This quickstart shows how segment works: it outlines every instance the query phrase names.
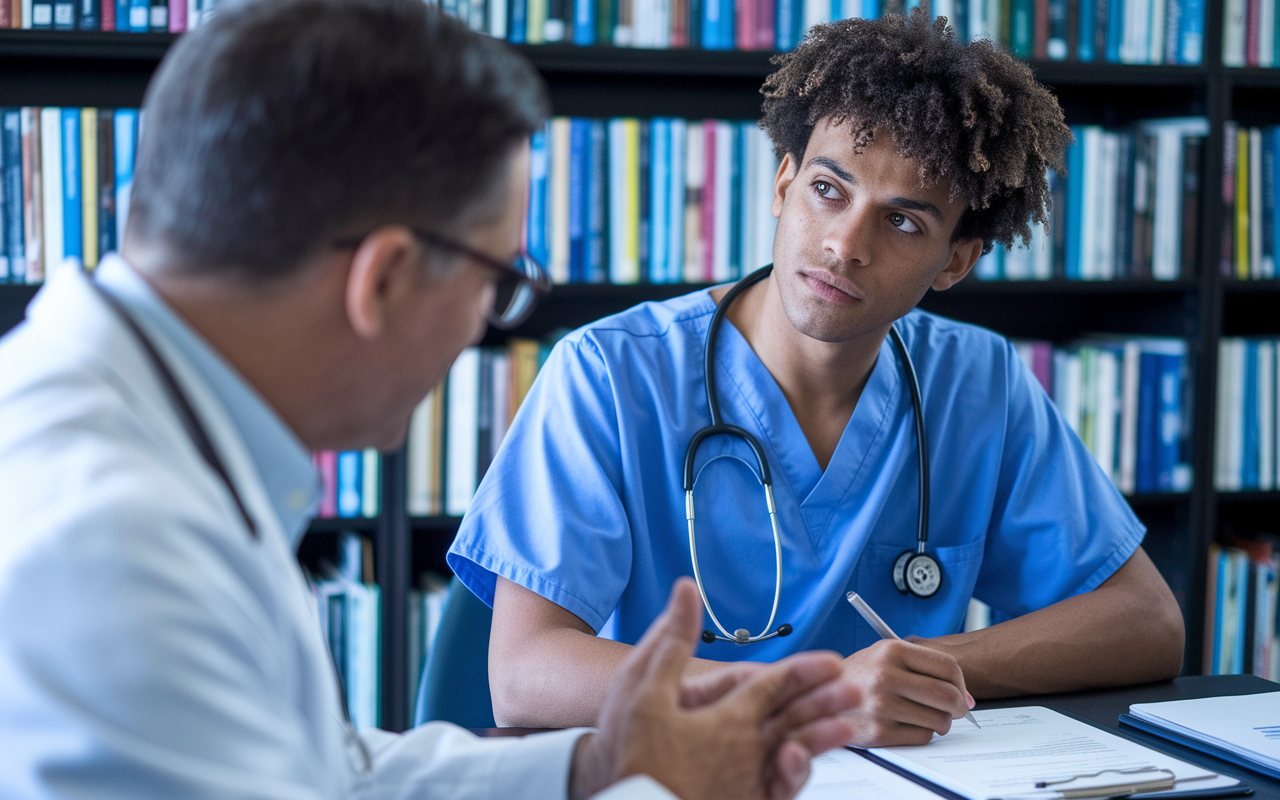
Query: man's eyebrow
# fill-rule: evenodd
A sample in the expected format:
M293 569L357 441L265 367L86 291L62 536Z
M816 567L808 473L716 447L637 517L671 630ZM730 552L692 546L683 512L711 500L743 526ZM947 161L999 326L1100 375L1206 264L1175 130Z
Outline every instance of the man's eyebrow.
M934 217L940 223L945 224L946 221L941 211L934 205L930 203L903 197L897 197L890 200L889 203L891 205L922 212Z
M946 220L941 211L933 204L926 202L903 197L896 197L889 201L891 205L928 214L933 217L940 223L945 224ZM857 185L856 179L846 170L832 159L824 156L815 156L808 161L808 165L814 165L822 167L830 171L843 181L853 185Z
M808 165L815 165L823 167L832 172L844 182L856 185L857 182L852 175L835 161L825 156L816 156L808 161Z

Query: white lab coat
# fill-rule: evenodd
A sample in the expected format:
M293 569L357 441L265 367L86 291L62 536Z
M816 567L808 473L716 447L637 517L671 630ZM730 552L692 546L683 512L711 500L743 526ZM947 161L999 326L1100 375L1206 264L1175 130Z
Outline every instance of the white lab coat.
M39 293L23 325L0 344L0 798L297 798L562 798L577 730L515 740L480 740L453 726L436 722L399 736L376 731L361 732L374 756L374 770L362 776L353 766L341 721L338 691L305 582L238 431L199 374L151 329L148 334L176 376L213 440L261 535L251 538L224 485L199 457L137 340L76 271L63 270ZM650 780L637 779L615 787L608 795L654 798L672 796Z

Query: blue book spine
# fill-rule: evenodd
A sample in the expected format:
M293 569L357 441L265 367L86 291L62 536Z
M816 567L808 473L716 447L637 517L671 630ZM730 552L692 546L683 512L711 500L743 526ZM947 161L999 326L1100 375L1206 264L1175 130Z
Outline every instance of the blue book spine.
M127 219L132 185L138 111L130 109L117 109L114 115L113 143L115 156L116 198L115 214L117 234L116 238L117 246L122 246Z
M667 150L670 177L668 181L670 197L667 206L669 216L666 237L668 249L666 278L668 282L677 283L683 281L684 235L684 207L686 192L686 166L685 157L687 145L687 125L683 119L671 124L670 144Z
M527 0L511 0L509 11L510 23L508 27L509 39L512 43L525 43L527 33L526 29L527 21Z
M570 138L569 229L570 243L570 258L569 281L574 283L585 281L588 257L588 194L590 183L590 120L575 118L571 121Z
M723 28L723 19L726 15L725 8L730 0L704 0L703 5L702 35L701 42L703 49L711 50L728 49L731 45L727 46L722 42Z
M1182 6L1179 22L1178 44L1179 48L1179 63L1185 65L1197 65L1202 63L1204 45L1205 5L1204 0L1181 0Z
M1219 550L1216 568L1218 574L1215 604L1215 611L1212 666L1212 674L1222 674L1222 638L1225 616L1225 601L1229 569L1229 554L1224 550ZM1211 570L1216 565L1210 565Z
M1139 368L1138 415L1136 474L1136 488L1139 493L1150 493L1157 490L1156 468L1156 446L1158 438L1157 428L1159 412L1158 389L1160 366L1158 353L1144 352L1140 355Z
M1081 236L1084 207L1084 181L1085 169L1084 158L1083 127L1073 125L1071 129L1075 138L1074 143L1069 147L1067 157L1065 255L1064 275L1069 279L1079 279L1081 260Z
M882 4L880 0L863 0L862 5L862 18L871 19L876 19L880 18L882 9ZM963 0L960 0L957 5L963 4Z
M668 218L668 205L671 193L669 183L671 179L670 168L671 120L656 117L651 122L650 134L651 160L649 197L651 206L649 232L650 241L649 252L649 282L656 283L666 282L668 274L668 254L667 237L669 233Z
M2 131L0 135L0 156L3 160L3 187L0 191L4 199L3 226L3 240L7 251L9 280L16 283L25 283L26 272L25 263L25 244L23 182L21 132L21 112L17 109L5 109L3 116Z
M1126 0L1095 0L1107 3L1106 34L1106 49L1105 60L1110 63L1121 63L1121 47L1124 30L1124 12Z
M795 31L794 12L796 7L793 0L777 0L775 11L776 30L775 35L775 48L780 51L785 51L793 49L797 45Z
M1160 404L1160 440L1157 444L1156 459L1156 489L1162 492L1171 492L1175 489L1174 474L1183 441L1183 418L1181 376L1183 372L1183 356L1165 353L1160 358L1160 395L1157 399ZM1253 458L1254 470L1257 470L1257 458ZM1258 477L1254 475L1254 485Z
M79 0L79 13L77 17L77 30L100 30L102 26L101 11L101 0ZM108 3L114 0L104 0Z
M1264 275L1275 276L1276 249L1275 244L1275 139L1272 129L1263 129L1261 139L1262 151L1261 155L1262 203L1261 221L1262 225L1262 260L1264 267Z
M590 171L588 214L586 280L592 283L606 282L608 278L605 250L607 200L606 196L608 171L605 121L596 119L589 123Z
M1107 0L1080 0L1078 20L1079 26L1077 41L1077 59L1082 62L1091 62L1095 60L1094 46L1095 38L1096 4Z
M83 256L82 235L81 163L80 112L79 107L61 109L63 159L63 222L64 258L73 258L80 262Z
M58 30L74 30L76 27L77 0L54 0L53 7L53 27Z
M116 6L115 23L117 31L130 31L130 11L131 5L130 0L103 0L103 2L115 2Z
M128 30L132 32L147 32L150 27L150 4L149 0L130 0L128 20ZM118 19L117 24L119 29L120 23Z
M337 454L336 473L337 511L339 517L348 518L359 516L362 508L361 473L363 457L361 451L344 451Z
M830 0L829 7L829 18L832 20L839 20L843 18L843 4L842 0Z
M595 29L596 25L595 14L596 0L573 0L574 13L573 32L572 41L577 45L590 45L595 43Z
M548 133L545 125L531 135L530 179L531 183L528 216L527 235L528 239L527 248L531 257L540 264L545 265L549 262L549 247L547 225Z
M52 0L33 0L31 7L31 29L51 29L53 26L53 4Z
M1242 489L1257 489L1259 485L1259 412L1258 395L1257 344L1256 340L1246 340L1245 347L1244 411L1242 422L1243 426ZM1161 395L1163 416L1164 394L1163 383L1165 376L1162 369L1162 384Z
M1183 11L1183 5L1182 0L1168 0L1165 5L1164 50L1162 55L1164 64L1173 65L1179 63L1179 54L1178 39Z
M734 49L736 45L735 16L735 3L731 0L721 0L720 29L719 39L722 49Z

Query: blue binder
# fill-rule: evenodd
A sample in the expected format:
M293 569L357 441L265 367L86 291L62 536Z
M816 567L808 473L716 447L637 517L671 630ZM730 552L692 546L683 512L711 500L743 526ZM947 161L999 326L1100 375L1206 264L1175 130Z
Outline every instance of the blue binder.
M1163 727L1138 718L1126 713L1119 715L1119 724L1133 728L1242 767L1280 780L1280 771L1253 761L1231 751L1183 735Z

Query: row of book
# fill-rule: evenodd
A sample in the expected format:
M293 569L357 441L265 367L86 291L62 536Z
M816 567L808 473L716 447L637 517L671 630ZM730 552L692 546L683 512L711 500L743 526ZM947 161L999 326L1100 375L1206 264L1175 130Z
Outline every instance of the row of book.
M38 283L59 266L75 263L93 269L101 255L115 250L123 235L132 184L134 155L141 114L133 109L63 108L0 108L0 174L4 175L0 198L0 283Z
M1125 338L1116 336L1088 339L1067 347L1054 347L1046 341L1015 342L1017 350L1066 420L1118 488L1126 494L1189 491L1192 480L1190 435L1192 403L1186 340L1159 337Z
M555 117L532 140L531 190L527 231L529 254L547 266L555 282L662 283L728 281L771 261L776 221L770 210L778 162L768 137L754 122L694 121L672 118L637 119L633 118L599 119Z
M1278 359L1280 355L1280 343L1274 338L1223 337L1219 344L1215 431L1215 487L1221 491L1272 490L1277 487L1277 409L1280 404L1277 392Z
M1076 142L1069 148L1066 178L1049 173L1053 196L1052 220L1048 230L1033 225L1031 242L1011 249L996 247L974 266L979 279L1027 280L1056 278L1079 279L1144 279L1171 280L1194 276L1199 236L1204 143L1209 129L1205 118L1177 118L1147 121L1119 131L1091 125L1072 127Z
M429 393L412 415L406 446L406 511L412 516L463 515L520 405L551 347L548 343L512 337L505 348L468 348L462 352L451 367L444 382Z
M419 577L416 587L410 590L408 596L408 673L410 680L408 703L409 718L414 720L422 674L427 663L442 617L444 605L449 593L449 580L433 572L425 572Z
M909 14L921 0L439 0L438 4L476 30L517 43L611 44L624 47L765 50L791 50L812 25L847 18L875 19L886 13ZM933 16L946 16L960 37L969 40L991 38L1020 58L1150 64L1198 64L1203 56L1204 0L937 0L932 7ZM180 32L197 27L214 12L217 0L0 0L0 27L141 32Z
M372 540L353 533L343 533L339 535L339 555L337 563L322 565L320 575L310 578L322 634L329 646L339 678L344 689L351 723L358 729L379 726L381 714L381 591L374 578Z
M889 13L907 14L921 3L917 0L442 0L443 7L476 29L513 42L535 44L561 42L583 45L607 44L652 48L696 48L712 50L791 50L813 25L848 18L874 19ZM963 40L991 39L1022 59L1148 64L1199 64L1203 56L1204 0L936 0L931 9L933 16L945 16Z
M357 451L321 451L313 454L313 461L321 479L322 491L317 517L322 518L375 518L379 515L381 490L380 471L381 459L377 450L371 448Z
M1280 126L1263 127L1243 127L1228 121L1224 131L1224 162L1222 203L1222 250L1221 267L1223 275L1243 280L1276 278L1277 234L1280 229L1280 204L1276 204L1277 150L1280 146Z
M1224 65L1230 67L1274 67L1280 64L1280 17L1277 13L1276 0L1225 0L1223 7L1223 25L1222 58Z
M1211 543L1208 554L1202 674L1253 674L1272 681L1280 681L1280 633L1277 629L1277 608L1280 568L1280 552L1275 535L1259 534L1249 537L1225 534L1222 543Z

